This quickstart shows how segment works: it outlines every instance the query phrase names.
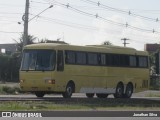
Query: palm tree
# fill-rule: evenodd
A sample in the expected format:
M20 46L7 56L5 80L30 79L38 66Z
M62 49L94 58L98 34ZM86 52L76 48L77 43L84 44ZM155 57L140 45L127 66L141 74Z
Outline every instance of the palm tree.
M22 34L19 39L20 40L15 40L14 38L14 40L17 44L17 51L22 51L23 47L23 41L24 35ZM34 44L36 39L38 38L36 37L35 37L32 35L28 35L28 37L27 41L28 39L27 44Z

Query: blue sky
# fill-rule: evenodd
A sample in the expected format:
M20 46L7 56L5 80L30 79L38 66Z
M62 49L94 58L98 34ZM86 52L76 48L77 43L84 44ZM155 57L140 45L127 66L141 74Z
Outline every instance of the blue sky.
M159 43L160 39L160 33L154 34L156 33L135 30L110 23L105 21L106 20L110 20L119 23L132 25L132 26L144 29L153 30L160 32L160 22L151 21L142 19L138 17L132 16L127 14L123 14L117 11L113 11L85 2L85 0L30 0L30 19L48 7L52 4L54 4L53 8L49 9L43 13L38 17L29 22L29 34L33 35L39 39L46 38L52 40L59 38L71 44L76 45L81 45L100 44L104 41L107 40L114 44L114 45L123 46L121 39L125 37L131 39L128 41L130 44L126 46L133 47L140 50L144 50L144 44L149 43ZM12 43L16 42L12 39L17 39L20 37L20 33L13 33L16 32L23 32L23 27L22 17L24 12L25 0L0 0L0 43ZM160 21L160 9L159 10L160 0L90 0L94 2L99 2L103 5L129 12L139 15L147 17L156 19L158 17ZM100 17L104 18L105 20L101 20L95 17L91 17L85 14L85 15L79 13L67 8L63 6L55 5L55 1L67 5L67 2L72 7L90 14L96 15L96 14ZM22 22L20 26L18 22ZM12 33L4 33L6 32L14 32Z

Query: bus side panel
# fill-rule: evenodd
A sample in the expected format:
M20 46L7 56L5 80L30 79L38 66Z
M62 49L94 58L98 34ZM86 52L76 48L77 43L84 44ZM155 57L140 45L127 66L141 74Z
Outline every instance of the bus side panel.
M125 88L126 86L130 81L133 85L133 88L134 92L138 92L149 89L147 84L149 81L149 71L148 69L140 68L123 68L115 67L117 68L113 67L108 67L107 85L107 86L112 88L116 88L117 84L120 82L122 82Z
M112 90L111 93L114 93L116 88L117 84L121 81L124 85L125 86L130 82L132 83L134 88L134 92L137 92L142 91L148 89L148 85L146 85L146 82L149 81L149 73L148 69L130 68L109 67L88 66L72 65L65 65L65 69L61 74L60 72L56 73L56 91L65 91L65 88L68 82L71 80L75 83L75 92L81 92L81 90L83 89L87 90L87 88L97 89L102 88L100 89L105 89L114 90L114 92ZM88 92L86 91L82 91L83 92ZM91 92L91 91L87 91L89 92Z
M63 85L69 83L67 82L71 80L74 81L75 85L75 91L77 92L81 92L79 91L83 88L107 88L107 85L106 80L107 80L105 75L107 74L107 70L104 68L106 67L91 66L84 65L86 66L78 65L65 65L65 69L63 75L63 79L65 79L65 82L62 82Z

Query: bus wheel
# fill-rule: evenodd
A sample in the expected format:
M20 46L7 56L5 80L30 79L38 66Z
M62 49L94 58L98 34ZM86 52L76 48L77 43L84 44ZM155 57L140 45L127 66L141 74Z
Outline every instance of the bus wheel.
M108 96L108 94L103 94L105 93L101 94L97 94L95 95L99 98L107 98Z
M71 98L72 94L74 90L74 85L71 83L69 83L66 88L66 91L62 94L63 96L63 98Z
M35 92L35 95L40 98L41 96L41 98L44 97L45 93L43 92Z
M119 83L116 88L116 93L114 95L115 98L122 98L123 96L123 94L124 88L122 83Z
M133 87L131 83L129 84L127 84L126 90L124 96L124 98L130 98L132 95L133 91Z
M89 98L93 98L94 97L94 93L86 93L86 96Z

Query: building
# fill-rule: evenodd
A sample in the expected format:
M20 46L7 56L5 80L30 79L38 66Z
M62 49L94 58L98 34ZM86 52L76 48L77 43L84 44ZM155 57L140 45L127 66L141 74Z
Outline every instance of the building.
M0 53L5 53L11 55L11 54L16 52L17 50L17 44L0 44Z
M159 48L160 50L160 44L145 44L144 49L144 50L150 52L148 53L153 53L157 51Z

